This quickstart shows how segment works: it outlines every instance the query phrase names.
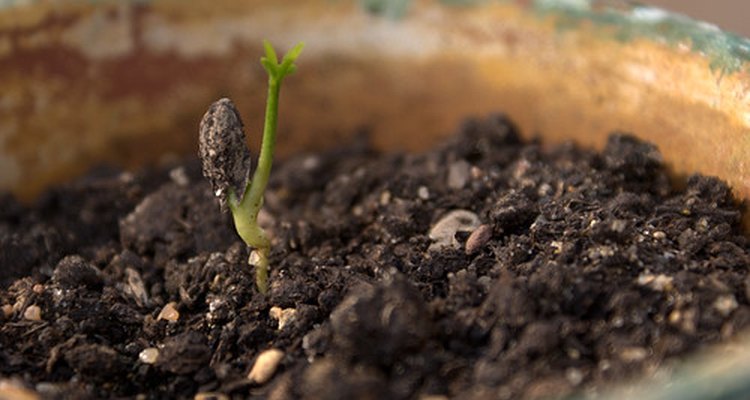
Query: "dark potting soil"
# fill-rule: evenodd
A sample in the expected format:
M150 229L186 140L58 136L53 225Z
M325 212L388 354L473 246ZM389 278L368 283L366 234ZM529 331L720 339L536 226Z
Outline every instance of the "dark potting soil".
M196 161L136 174L102 170L46 193L30 208L5 195L0 200L0 374L46 397L187 397L211 391L235 398L393 399L440 395L452 398L534 398L597 391L610 384L646 376L702 347L729 337L750 324L750 244L740 231L740 214L725 183L710 177L691 176L682 189L672 187L656 147L625 135L612 135L601 154L565 145L546 151L536 142L523 142L507 119L497 116L465 123L456 136L428 154L376 154L363 139L324 154L304 155L276 164L261 220L274 237L269 295L257 293L247 251L234 232L228 215L222 213ZM263 385L246 378L259 355L270 348L284 351L274 376Z

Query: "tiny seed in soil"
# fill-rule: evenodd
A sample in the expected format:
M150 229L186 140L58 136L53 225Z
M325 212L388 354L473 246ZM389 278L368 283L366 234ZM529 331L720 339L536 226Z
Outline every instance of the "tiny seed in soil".
M37 294L42 294L44 291L44 285L40 284L36 284L32 287L32 291Z
M142 350L139 354L139 359L142 363L149 364L153 364L157 361L159 354L159 350L156 348L150 347L152 348L147 348Z
M169 302L163 307L158 316L156 320L165 320L171 322L175 322L179 320L180 315L176 308L176 302Z
M149 303L149 299L142 279L138 271L132 268L126 268L125 270L127 278L128 289L138 305L143 307Z
M25 319L27 320L34 321L40 321L42 320L40 307L36 305L32 305L28 307L27 307L23 314Z
M471 233L466 242L465 249L466 254L469 255L473 254L479 250L489 241L492 236L492 228L486 224L481 225Z
M2 306L2 311L3 315L5 318L9 318L12 316L13 312L13 306L9 304L6 304Z
M269 349L260 354L247 377L247 378L253 382L261 385L269 381L274 374L278 366L284 355L284 352L278 349Z

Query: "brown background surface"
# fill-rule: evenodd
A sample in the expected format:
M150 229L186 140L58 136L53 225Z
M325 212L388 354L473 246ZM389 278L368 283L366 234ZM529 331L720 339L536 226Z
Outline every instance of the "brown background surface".
M750 1L746 0L641 0L642 3L654 5L688 15L694 18L713 23L725 30L737 33L750 38Z

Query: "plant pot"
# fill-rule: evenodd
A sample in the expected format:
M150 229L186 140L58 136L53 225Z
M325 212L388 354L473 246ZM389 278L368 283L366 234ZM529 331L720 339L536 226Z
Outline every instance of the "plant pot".
M572 139L584 146L601 147L610 131L628 131L659 146L676 179L695 171L725 179L740 199L750 199L750 41L657 9L613 1L457 2L364 1L360 2L300 1L158 1L143 3L44 2L6 7L0 14L0 86L3 92L0 113L0 185L29 200L47 186L70 178L103 161L132 168L170 156L195 153L197 124L208 103L223 95L234 99L240 110L263 110L266 78L257 60L264 37L286 49L301 39L307 43L299 74L284 89L278 147L281 157L305 150L321 150L348 139L363 126L369 128L377 148L418 151L442 140L464 117L503 110L515 121L525 137L539 136L549 145ZM648 389L641 397L700 398L704 390L732 391L744 378L750 346L742 343L728 357L723 349L686 367L691 378ZM245 116L252 144L263 126L260 114Z

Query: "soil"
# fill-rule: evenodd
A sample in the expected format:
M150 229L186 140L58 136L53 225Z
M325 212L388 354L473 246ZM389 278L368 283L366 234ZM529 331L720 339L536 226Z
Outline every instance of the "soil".
M726 184L714 178L692 175L679 187L672 186L656 147L622 134L613 134L600 154L568 144L546 150L537 141L523 142L508 119L498 115L466 122L451 140L424 154L379 154L368 145L366 136L329 153L300 155L275 166L261 219L273 239L269 294L263 297L255 289L253 272L247 265L248 251L233 231L229 216L221 211L195 159L134 174L101 167L82 179L50 190L32 205L22 205L9 195L0 197L0 376L6 382L48 398L172 397L305 399L457 398L477 399L530 398L599 392L610 384L651 375L657 367L671 365L697 349L728 338L750 324L750 245L740 228L741 213ZM271 348L284 352L270 381L248 375L259 355Z

